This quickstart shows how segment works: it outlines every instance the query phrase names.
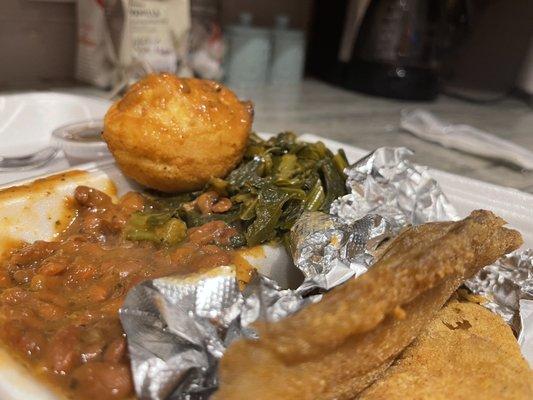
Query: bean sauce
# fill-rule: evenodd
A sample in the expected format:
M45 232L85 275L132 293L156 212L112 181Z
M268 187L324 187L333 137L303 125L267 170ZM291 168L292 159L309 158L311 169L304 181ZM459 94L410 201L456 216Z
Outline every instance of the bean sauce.
M115 205L107 194L80 185L75 192L77 216L66 230L53 242L40 241L20 247L0 262L0 338L4 344L14 351L38 376L57 387L71 399L121 399L134 396L125 335L120 324L118 312L129 289L143 280L179 273L184 274L232 263L234 253L225 247L237 232L223 222L215 221L189 230L186 240L176 247L165 248L146 242L133 242L125 240L122 230L131 214L146 207L143 196L137 193L128 193Z

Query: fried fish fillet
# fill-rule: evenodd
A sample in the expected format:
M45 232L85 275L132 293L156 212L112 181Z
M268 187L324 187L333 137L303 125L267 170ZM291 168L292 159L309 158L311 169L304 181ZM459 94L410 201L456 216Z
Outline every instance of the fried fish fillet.
M222 359L219 371L220 386L213 398L217 400L253 399L258 400L285 399L289 400L332 399L352 399L375 380L405 347L411 343L461 283L481 268L520 246L522 239L518 232L503 227L505 221L488 211L475 211L466 219L456 222L430 223L407 229L391 242L380 258L367 273L332 290L318 303L310 305L296 314L276 323L256 323L260 340L238 340L230 346Z
M522 400L533 399L533 375L527 363L522 357L516 340L511 330L501 318L476 303L466 303L453 300L443 307L415 341L411 344L385 373L359 396L357 400L398 400L402 399L429 400L444 400L451 399L462 400L481 399Z

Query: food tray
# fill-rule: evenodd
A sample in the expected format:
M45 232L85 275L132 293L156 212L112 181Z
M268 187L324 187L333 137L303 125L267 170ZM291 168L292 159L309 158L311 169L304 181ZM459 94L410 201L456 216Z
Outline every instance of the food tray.
M52 133L56 128L76 122L103 118L111 104L110 100L90 96L53 92L29 92L16 94L0 95L0 156L17 156L28 154L47 147L51 141ZM16 170L0 172L0 184L9 183L19 180L69 168L70 163L61 150L52 161L38 168L24 171Z
M28 241L45 240L53 237L57 229L57 222L66 219L65 210L66 200L76 186L82 184L95 187L113 196L120 195L131 190L140 190L135 183L125 178L112 160L107 162L85 164L58 175L35 181L37 179L16 182L0 188L0 220L0 255L9 248L6 237ZM533 196L522 192L435 170L430 170L431 175L436 178L461 216L467 216L472 210L482 208L491 210L506 219L510 226L521 231L525 241L525 247L533 247ZM0 349L0 400L21 400L29 399L58 400L59 396L37 381L4 350ZM280 247L264 246L263 255L250 255L249 261L263 273L275 279L285 286L292 286L300 276L291 265L285 252ZM299 137L303 140L311 142L321 140L332 150L343 148L351 162L356 160L367 154L365 150L309 134Z

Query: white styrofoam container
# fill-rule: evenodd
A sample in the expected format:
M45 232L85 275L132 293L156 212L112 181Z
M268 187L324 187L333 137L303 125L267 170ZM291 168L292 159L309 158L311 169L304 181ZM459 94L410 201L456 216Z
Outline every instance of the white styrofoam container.
M130 190L139 190L138 185L124 177L113 162L108 162L86 164L76 167L77 172L70 172L34 181L25 181L9 184L18 187L0 190L0 244L4 237L29 241L51 239L55 233L55 220L62 216L66 197L70 196L77 185L83 184L95 187L113 196L122 194ZM435 170L429 172L437 179L461 216L467 216L471 210L482 208L492 210L506 220L510 227L520 230L524 237L526 247L533 247L533 196L522 192ZM0 400L21 400L30 399L57 400L61 397L33 378L29 372L12 358L6 350L0 348ZM299 277L290 264L286 254L279 248L265 247L265 255L249 258L250 262L262 272L288 286L292 285ZM364 150L309 134L301 135L301 140L312 141L320 140L333 150L343 147L349 160L355 161L368 153ZM5 249L0 245L0 256Z
M56 234L56 221L62 221L70 211L67 199L72 197L75 188L79 185L87 185L100 190L115 198L131 190L139 190L138 185L124 177L113 162L108 162L86 164L61 173L35 179L17 182L0 188L0 256L6 252L14 241L33 242L37 240L51 240ZM64 399L61 395L34 378L26 368L10 355L9 350L0 346L0 400L53 400ZM243 251L242 254L250 264L263 274L275 280L285 287L296 287L302 278L302 274L292 264L282 246L262 245L262 251Z
M29 92L16 94L0 95L0 156L12 157L29 154L51 145L52 132L57 128L76 122L103 118L111 104L110 100L94 97L52 92ZM65 156L62 151L49 163L36 169L21 171L0 171L0 184L6 183L67 169L72 164Z

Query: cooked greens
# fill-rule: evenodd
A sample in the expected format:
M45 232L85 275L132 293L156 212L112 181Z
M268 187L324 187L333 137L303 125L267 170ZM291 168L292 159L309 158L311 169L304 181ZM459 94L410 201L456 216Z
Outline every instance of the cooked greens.
M181 242L185 238L187 228L185 223L180 219L173 216L171 212L163 212L151 211L143 213L136 213L131 216L127 223L125 231L127 239L137 241L150 241L170 245Z
M171 244L184 239L180 234L165 234L170 228L161 228L175 220L184 221L188 227L198 226L214 220L222 220L236 228L243 236L235 239L235 245L255 245L284 236L304 210L314 210L328 211L333 200L346 193L343 170L349 164L342 149L334 155L322 142L312 143L299 142L293 133L286 132L266 140L261 139L255 134L251 136L248 146L241 164L224 179L213 179L203 191L171 197L154 198L151 207L144 212L134 214L128 223L126 231L127 238L133 240L151 240ZM193 204L201 195L214 192L222 198L230 198L232 207L223 212L202 212Z

